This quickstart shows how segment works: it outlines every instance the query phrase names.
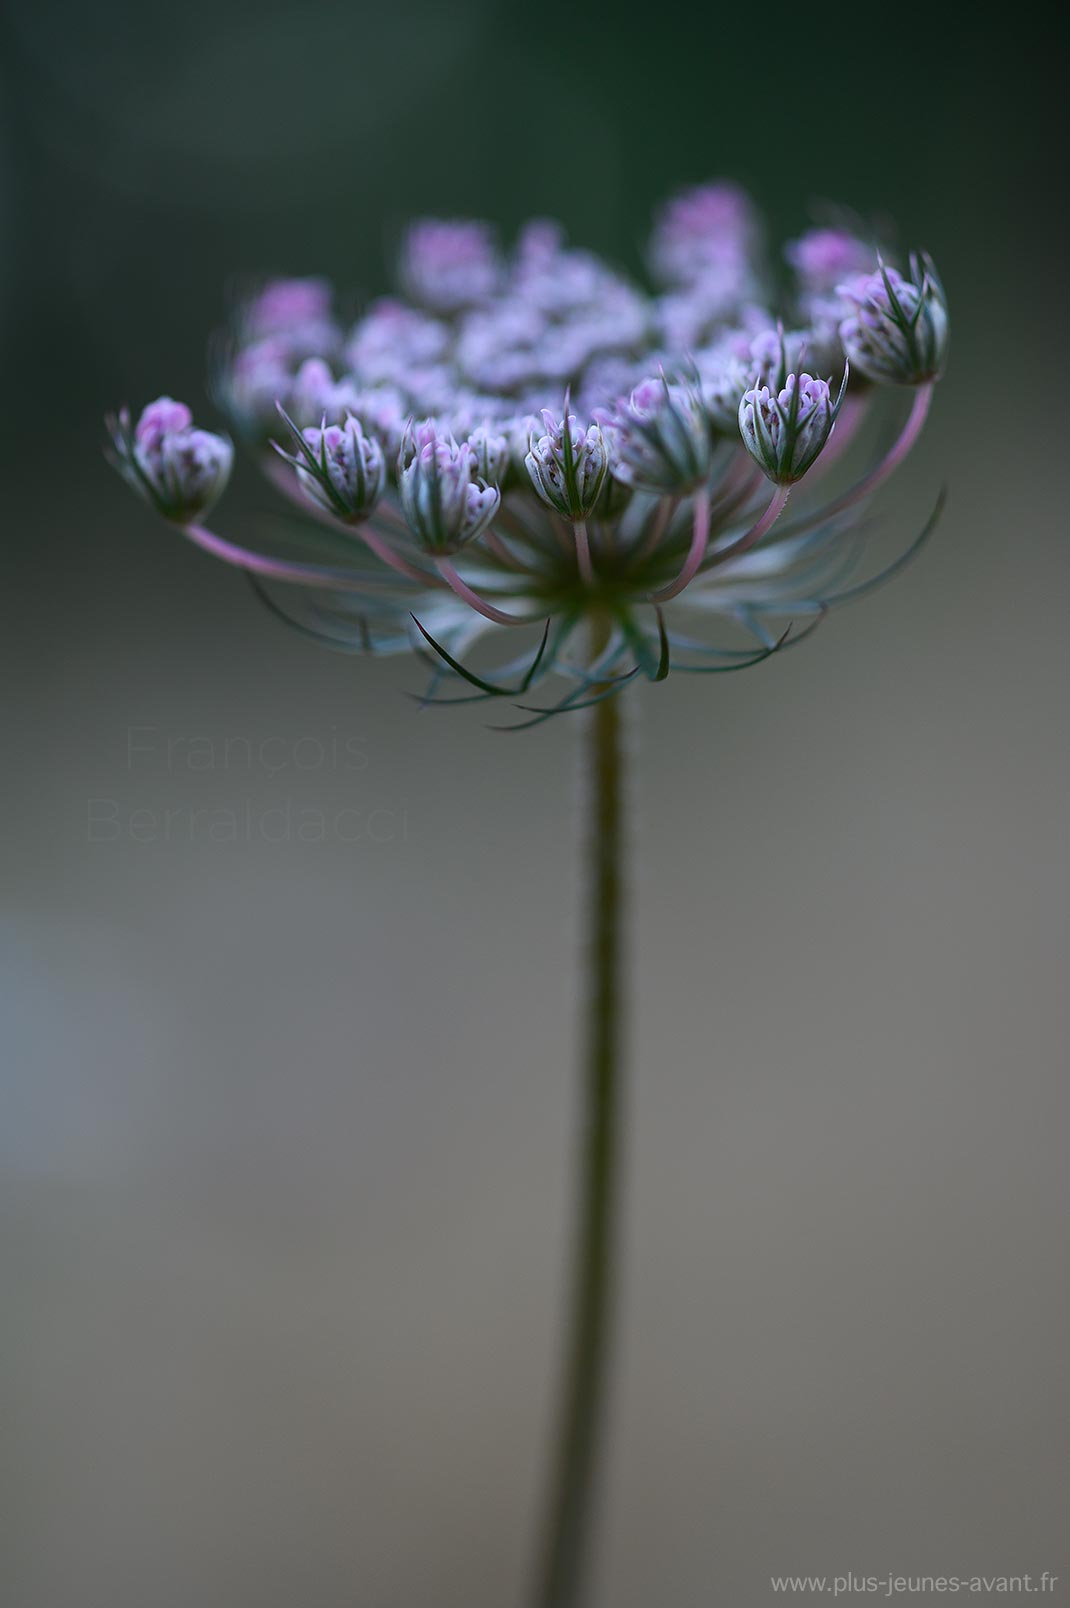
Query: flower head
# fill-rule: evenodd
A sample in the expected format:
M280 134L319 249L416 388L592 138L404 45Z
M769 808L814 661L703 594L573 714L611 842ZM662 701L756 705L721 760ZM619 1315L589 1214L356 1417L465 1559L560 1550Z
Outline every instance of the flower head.
M700 396L691 385L669 382L663 372L660 378L643 380L632 392L626 403L612 416L616 462L612 471L623 484L658 493L685 494L709 479L712 451L710 424Z
M498 485L505 476L509 465L510 451L507 435L484 424L476 427L467 434L467 444L472 453L477 476L489 484Z
M336 381L330 366L322 358L310 357L302 363L289 389L289 410L298 424L327 420L333 423L341 423L349 412L353 411L359 395L356 383L348 377Z
M382 496L386 482L386 464L382 448L374 438L366 436L357 418L348 414L343 425L308 427L301 431L287 418L297 449L296 455L280 454L295 467L299 485L311 503L343 522L356 524L369 518Z
M560 420L548 408L542 411L544 434L530 441L525 463L533 489L545 505L572 521L583 519L594 510L609 472L609 455L601 424L593 423L586 427L569 411L569 399L566 394L564 413Z
M429 553L444 555L455 553L485 530L499 507L500 493L477 478L476 454L468 443L458 444L450 434L441 435L432 421L408 429L399 454L399 493L402 512L414 535Z
M476 305L492 296L498 287L502 271L501 261L490 225L479 221L423 219L410 226L403 245L401 261L401 276L414 301L436 312L449 314Z
M949 333L946 298L930 259L913 257L909 279L882 263L877 272L838 286L839 292L855 309L840 325L840 335L850 360L868 378L880 382L916 385L929 382L941 374L946 360Z
M769 478L780 485L791 485L798 481L813 464L828 440L841 405L846 385L846 373L838 395L834 400L828 382L805 374L790 373L779 390L762 384L745 392L739 406L739 426L745 447Z
M228 438L193 427L191 411L186 405L164 396L145 407L133 429L126 408L110 421L112 460L129 484L167 519L184 526L207 512L220 497L230 476L234 448Z
M755 212L745 192L734 183L721 181L689 189L677 195L664 207L656 223L651 249L652 262L659 277L668 284L693 284L710 275L733 276L740 288L749 281L758 231Z
M329 283L321 278L310 277L270 280L246 307L245 317L250 329L258 336L273 334L287 334L321 327L330 321L332 295Z
M805 293L818 295L828 293L849 276L859 276L871 271L875 258L874 250L848 231L840 228L818 228L810 231L786 246L784 255L796 273Z
M126 480L201 547L281 588L304 634L349 651L403 652L416 645L440 654L438 675L465 678L481 697L500 697L556 675L568 689L544 714L584 706L642 675L659 682L673 669L712 674L754 663L780 647L785 621L819 621L833 602L865 592L873 580L847 580L865 545L854 510L864 508L917 440L948 343L945 298L929 262L872 274L869 248L847 230L814 230L787 249L797 279L785 332L762 260L760 227L750 200L735 186L718 182L682 192L662 210L651 255L660 289L642 288L542 218L525 225L509 252L485 223L421 220L404 237L400 293L374 301L347 334L336 324L332 290L317 279L270 281L243 308L220 359L215 390L241 438L280 481L272 447L281 409L290 428L291 516L349 528L340 561L240 547L200 523L230 473L231 442L195 428L185 405L160 397L133 426L125 412L112 425L112 457ZM846 391L845 346L851 358L853 405L838 426L837 445L848 450L867 411L884 406L878 379L920 386L896 443L829 503L807 498ZM530 622L543 633L530 665L510 653L498 674L469 673L464 659L477 637ZM805 475L786 534L774 533L790 487ZM594 625L605 646L595 669L579 639ZM726 644L707 628L717 620L738 626L744 643ZM838 391L821 377L845 367Z
M241 307L238 320L243 347L260 346L272 350L293 365L308 356L333 354L340 342L340 331L333 317L333 292L327 280L310 277L270 280Z

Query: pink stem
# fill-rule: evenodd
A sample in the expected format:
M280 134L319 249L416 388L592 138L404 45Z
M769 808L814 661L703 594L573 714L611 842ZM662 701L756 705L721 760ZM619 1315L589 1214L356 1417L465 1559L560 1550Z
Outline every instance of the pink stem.
M287 499L307 515L333 531L343 532L350 537L357 535L388 567L422 584L438 586L438 578L429 572L406 563L369 525L351 526L336 518L326 509L320 507L304 496L292 475L286 473L281 458L264 459L262 467L266 477ZM408 528L399 514L387 503L381 502L376 511L376 518L385 518L400 531L408 535Z
M498 609L479 596L459 575L451 563L446 558L437 558L436 564L442 578L459 597L482 616L496 624L507 625L523 625L531 623L530 618L513 615Z
M697 572L706 553L710 524L710 504L708 490L704 487L695 493L694 500L692 540L685 563L674 581L668 586L653 594L653 601L659 603L670 601L685 589Z
M738 513L741 517L747 506L766 483L765 477L745 451L740 451L740 457L743 461L733 467L723 485L719 487L711 503L711 523L715 522L719 529L723 529Z
M337 590L363 591L375 585L378 578L364 576L343 568L276 559L229 542L202 526L191 524L182 527L183 533L197 546L228 565L288 583ZM427 574L418 577L423 585L439 585L437 577Z
M925 422L932 400L933 382L928 382L917 389L909 415L896 441L881 461L854 486L815 512L806 515L790 527L784 534L795 534L809 529L845 511L870 495L892 475L914 446Z
M710 568L715 567L730 559L740 557L752 548L771 528L779 517L789 497L792 487L788 485L777 485L771 499L764 512L745 534L727 547L711 555Z
M811 485L820 476L822 476L842 458L856 438L860 427L870 412L868 394L854 396L847 394L831 436L808 475Z
M422 584L438 585L437 578L429 572L410 564L393 551L388 542L368 525L362 524L354 528L355 532L382 562L399 573ZM343 530L350 528L342 525Z

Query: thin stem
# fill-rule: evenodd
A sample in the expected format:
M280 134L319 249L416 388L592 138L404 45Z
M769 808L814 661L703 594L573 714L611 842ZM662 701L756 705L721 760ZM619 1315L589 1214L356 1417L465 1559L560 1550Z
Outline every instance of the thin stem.
M393 550L382 536L365 523L356 526L348 525L311 499L304 496L296 479L283 465L291 462L276 455L264 455L261 466L266 477L276 489L307 516L328 528L351 538L358 537L389 567L422 585L438 587L441 583L438 577L419 567L410 564ZM376 508L375 517L392 525L399 534L410 538L411 534L399 513L387 502L381 501Z
M587 713L586 736L590 770L587 830L588 876L587 991L585 1005L584 1127L580 1163L580 1187L574 1246L573 1283L555 1459L546 1518L545 1545L532 1602L534 1608L577 1608L581 1604L596 1493L599 1445L606 1386L617 1223L618 1173L620 1141L622 768L619 697L611 696L594 705ZM592 663L604 649L611 627L607 620L598 626L592 646Z
M724 481L717 489L717 494L711 505L711 519L715 517L718 527L723 527L754 498L764 482L764 477L745 451L740 451L740 460L727 474Z
M727 547L713 552L706 568L712 568L734 558L740 557L752 548L775 524L788 500L791 490L791 485L777 485L764 512L748 531Z
M445 558L437 558L436 563L440 576L455 593L459 597L483 617L497 624L514 626L529 624L533 617L518 616L498 609L479 594L463 580L450 561Z
M856 440L862 423L868 418L872 399L869 394L855 395L847 393L831 434L815 463L807 473L807 484L812 486L840 461Z
M421 567L414 566L397 554L386 540L368 524L361 524L357 528L357 533L374 554L387 566L410 579L416 580L422 584L433 586L440 584L438 578Z
M196 545L227 564L274 580L332 590L348 590L363 591L380 582L383 577L373 577L346 568L279 559L231 543L203 526L190 524L181 527L184 535ZM417 580L423 585L432 587L441 584L437 576L413 571L408 578Z
M819 509L807 514L789 526L782 534L788 536L804 532L847 510L870 495L892 475L914 446L921 432L931 405L934 382L927 382L917 388L910 412L898 437L881 461L855 485Z
M710 502L708 490L704 486L695 492L693 511L693 533L688 555L682 568L674 581L654 594L652 600L657 603L670 601L685 589L698 571L706 552L710 526Z

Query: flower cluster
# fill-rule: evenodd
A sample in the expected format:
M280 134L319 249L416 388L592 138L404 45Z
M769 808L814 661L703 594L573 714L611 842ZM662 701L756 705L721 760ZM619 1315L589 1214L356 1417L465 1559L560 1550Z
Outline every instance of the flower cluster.
M108 420L112 461L129 484L165 518L181 525L209 511L225 489L233 464L233 448L230 439L193 427L191 410L184 404L165 396L145 407L134 429L126 408Z
M399 494L401 507L410 530L428 553L453 554L486 529L500 505L500 492L477 476L477 450L468 440L459 445L450 433L440 434L435 424L431 422L407 430L399 457ZM489 456L484 439L484 457Z
M799 481L813 464L828 440L841 407L846 387L846 370L838 396L833 399L829 383L806 374L788 374L780 391L765 385L747 390L739 405L739 426L744 445L768 477L777 484L790 485Z
M840 292L853 306L852 314L839 327L845 349L862 372L872 381L920 385L939 377L947 357L948 323L945 293L929 259L914 258L908 279L882 263L878 272L859 276L840 287Z
M277 449L279 453L296 471L298 485L313 504L342 522L356 523L369 517L382 497L386 476L386 462L382 446L376 439L365 435L357 418L347 413L344 424L298 429L291 420L286 419L297 448L296 455Z
M849 579L860 552L858 513L916 440L947 353L947 301L929 259L911 259L906 273L885 262L859 232L821 227L788 244L778 280L753 203L734 185L717 182L681 193L658 214L648 256L654 291L568 243L555 223L533 220L509 251L486 222L421 219L404 237L398 270L402 294L374 301L349 329L338 319L330 286L314 278L269 282L238 311L214 386L230 426L302 517L334 531L340 561L328 565L237 547L201 523L227 483L233 454L229 438L194 428L186 406L161 397L132 425L125 411L111 422L113 460L130 484L199 545L247 571L271 607L326 644L343 649L431 652L437 677L465 678L480 698L517 694L551 674L568 678L568 690L540 716L609 695L638 673L660 680L672 669L713 672L751 665L807 633L784 636L783 621L818 622L832 603L866 589L878 578ZM812 485L841 456L885 387L913 386L911 413L891 450L823 504L811 498L778 537L769 537L793 488ZM463 662L478 637L527 624L541 633L535 650L487 678ZM751 643L713 644L703 626L712 619L735 621ZM601 645L592 662L583 628ZM283 605L274 583L293 587Z

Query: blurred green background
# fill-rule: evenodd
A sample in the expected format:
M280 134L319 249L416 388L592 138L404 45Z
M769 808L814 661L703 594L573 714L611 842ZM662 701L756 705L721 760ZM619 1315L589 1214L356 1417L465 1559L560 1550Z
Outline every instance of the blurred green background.
M528 1563L557 1352L574 1136L575 734L564 720L516 741L488 735L478 711L417 713L414 666L324 657L268 620L244 586L147 517L100 460L101 413L164 392L201 401L205 346L235 275L326 271L358 301L385 287L392 244L408 214L560 215L573 236L637 270L651 206L679 184L729 174L749 184L783 239L824 199L891 216L937 259L952 298L954 356L924 441L884 504L892 541L916 530L945 479L952 496L939 537L904 579L826 625L803 652L736 679L644 689L636 700L634 1020L626 1260L596 1597L598 1608L765 1608L772 1574L1061 1573L1070 1586L1066 1541L1068 784L1063 332L1065 242L1056 54L1025 9L533 8L492 5L75 4L38 0L0 22L0 289L6 497L4 1059L0 1136L6 1396L1 1600L26 1608L495 1608L517 1601ZM274 825L221 844L193 822L196 809ZM247 467L219 516L238 527L267 502ZM309 844L287 825L301 809L358 825ZM114 837L89 831L93 809L125 823Z

